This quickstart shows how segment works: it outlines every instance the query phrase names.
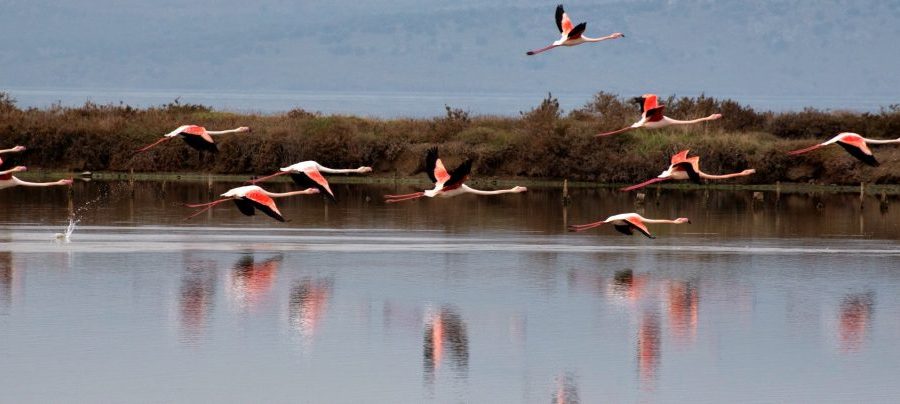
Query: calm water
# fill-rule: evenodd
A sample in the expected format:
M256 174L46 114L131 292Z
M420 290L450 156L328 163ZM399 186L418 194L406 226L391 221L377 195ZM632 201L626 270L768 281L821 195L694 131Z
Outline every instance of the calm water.
M631 196L607 190L576 190L570 207L561 205L559 189L534 189L527 193L490 198L462 197L384 206L381 194L412 191L412 186L334 185L340 203L327 205L318 195L277 200L289 223L278 223L264 216L246 218L228 204L184 223L191 210L180 205L211 200L205 183L135 183L76 183L70 207L65 189L9 189L0 195L0 402L69 401L418 402L816 402L839 401L897 402L900 398L900 346L900 199L889 198L886 205L869 196L862 211L854 194L765 194L765 201L754 203L750 192L651 190L645 203L636 207ZM584 234L565 233L565 225L635 210L649 217L690 217L693 225L651 227L658 240L624 236L604 227ZM54 241L54 233L64 232L71 209L80 221L68 244ZM214 194L240 184L215 183ZM287 183L272 185L274 191L287 191Z

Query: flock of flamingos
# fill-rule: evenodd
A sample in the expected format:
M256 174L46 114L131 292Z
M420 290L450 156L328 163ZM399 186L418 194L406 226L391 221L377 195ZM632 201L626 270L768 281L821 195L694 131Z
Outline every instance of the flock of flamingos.
M227 201L232 201L244 215L251 216L258 210L279 221L285 221L273 198L307 194L323 194L333 200L334 196L323 173L367 173L373 171L369 166L352 169L332 169L321 165L314 161L304 161L281 169L277 173L250 181L250 185L234 188L222 194L221 199L201 204L190 204L185 206L199 209L188 219ZM510 189L489 191L475 189L464 184L472 169L472 159L466 160L452 171L448 171L438 155L438 150L434 148L427 151L425 158L426 172L435 188L403 195L385 195L385 202L392 203L427 197L451 197L463 194L488 195L526 192L526 187L517 186ZM755 170L749 169L736 173L720 175L707 174L700 169L698 156L688 157L688 149L672 155L669 167L655 178L621 190L632 191L654 183L670 180L689 180L699 184L704 180L721 180L754 174ZM690 120L675 120L664 115L665 107L654 93L632 99L640 108L640 119L628 127L596 135L600 138L639 129L657 129L671 126L696 124L721 118L721 114ZM201 152L217 152L214 136L250 132L248 127L213 132L196 125L183 125L165 135L157 141L136 151L141 153L171 139L180 138L189 146ZM867 139L856 133L844 132L824 142L788 153L796 155L834 144L841 146L851 155L867 165L874 166L879 165L867 144L900 143L900 138L888 140ZM619 232L630 235L637 231L650 238L654 238L645 224L676 224L691 223L688 218L677 218L673 220L647 219L636 213L624 213L610 216L604 220L569 227L569 231L584 231L609 223ZM534 55L561 46L574 46L589 42L597 42L625 37L621 32L598 38L585 37L586 22L574 26L561 4L556 10L555 20L562 37L546 47L527 52L527 55ZM18 186L39 187L72 184L72 179L63 179L55 182L37 183L23 181L12 174L26 170L25 166L8 167L0 157L0 189ZM302 190L283 193L270 192L255 184L280 175L289 175ZM26 150L22 145L0 151L0 155Z

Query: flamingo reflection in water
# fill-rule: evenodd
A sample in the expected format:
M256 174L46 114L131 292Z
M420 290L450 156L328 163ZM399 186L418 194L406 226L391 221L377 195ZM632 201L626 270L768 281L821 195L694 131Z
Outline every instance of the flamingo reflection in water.
M668 296L668 310L669 322L672 333L675 338L683 342L693 341L696 335L698 321L699 295L697 287L693 282L687 281L670 281L667 288Z
M15 293L17 276L13 261L13 256L11 252L0 252L0 301L1 307L11 307L14 291Z
M333 281L329 279L314 280L310 279L304 279L295 284L290 292L289 315L289 323L302 339L304 346L308 348L311 344L314 337L321 326L333 288Z
M272 286L282 261L283 257L279 255L257 263L252 253L244 256L236 262L231 272L229 282L229 291L232 299L236 301L241 308L252 309L256 307L264 300Z
M840 307L838 328L838 334L842 350L845 352L855 352L860 350L865 340L868 331L870 327L874 310L874 294L871 292L848 295L844 297Z
M570 372L565 372L565 373L557 377L556 384L556 389L551 399L551 403L556 404L576 404L580 402L577 385L575 378L575 375Z
M450 362L457 376L467 377L468 368L469 350L468 338L465 324L460 315L453 309L449 307L444 307L427 316L424 333L423 354L424 376L429 384L433 383L437 372L444 360L445 355L449 356Z
M206 321L214 305L216 277L216 262L208 260L186 260L185 271L182 277L179 298L179 310L182 329L188 339L193 340L201 335L206 327Z
M652 384L655 380L658 367L660 362L661 352L661 331L659 317L654 313L644 313L640 320L637 338L637 357L638 373L641 383L644 388L652 389Z

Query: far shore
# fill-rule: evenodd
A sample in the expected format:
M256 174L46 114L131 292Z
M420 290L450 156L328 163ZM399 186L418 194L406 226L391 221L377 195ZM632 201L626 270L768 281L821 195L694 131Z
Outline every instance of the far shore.
M27 146L26 152L3 155L7 164L28 166L32 170L67 172L124 172L159 173L168 177L204 172L238 176L263 175L299 161L313 160L331 168L373 167L376 178L405 178L422 169L425 151L436 146L445 165L451 170L465 159L473 159L472 181L514 177L518 183L544 184L545 179L568 179L572 187L634 184L654 177L667 168L672 155L687 148L700 159L701 170L713 174L727 174L754 168L754 175L705 186L711 188L749 187L762 190L775 184L834 184L858 188L860 184L900 184L900 145L888 144L871 147L881 166L866 166L836 146L793 157L786 152L822 142L842 132L854 132L873 139L897 139L900 135L900 105L885 106L878 113L805 109L798 112L760 112L733 100L699 97L663 98L667 115L677 119L692 119L720 112L722 119L694 125L656 130L640 130L599 139L593 135L627 126L639 118L639 109L623 96L601 92L581 108L563 112L557 98L550 95L538 105L516 117L484 116L447 106L443 117L383 119L343 115L327 115L298 108L281 114L242 114L218 111L203 105L173 103L151 108L89 104L79 107L19 108L10 96L0 91L0 147ZM218 154L202 155L179 140L165 143L145 153L135 153L138 148L155 142L164 134L183 124L198 124L215 131L249 125L253 132L217 136ZM358 181L352 177L335 181Z

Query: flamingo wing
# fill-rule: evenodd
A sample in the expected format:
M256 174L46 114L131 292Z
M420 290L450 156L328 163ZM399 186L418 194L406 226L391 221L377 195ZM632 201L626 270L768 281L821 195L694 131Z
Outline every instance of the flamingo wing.
M662 120L664 117L664 113L665 105L660 105L653 108L646 109L644 114L647 118L647 122L656 122Z
M559 4L556 9L555 17L556 23L560 33L568 33L573 29L573 25L569 17L565 11L562 4Z
M179 133L184 136L189 135L199 136L208 142L213 143L214 141L208 133L204 127L196 125L188 125Z
M857 159L866 164L870 166L876 167L880 165L867 145L863 142L861 146L858 145L845 143L844 141L835 142L842 147L850 154Z
M294 182L301 187L310 188L310 187L319 189L320 193L327 194L332 201L336 200L327 180L324 177L315 167L310 167L299 173L291 173L291 177Z
M691 161L683 161L673 165L686 173L691 181L697 184L701 184L702 182L701 178L695 168Z
M438 149L434 147L429 149L426 155L426 172L433 183L445 183L449 180L451 176L447 171L442 162L438 157Z
M689 149L685 150L683 150L677 153L671 157L670 164L674 165L688 160L687 156L689 152Z
M179 134L189 146L198 150L216 152L218 149L212 137L208 133L204 127L196 125L187 125Z
M647 237L653 239L655 238L649 231L641 220L635 217L630 217L626 219L626 220L630 226L644 234Z
M0 171L6 171L11 169L12 165L8 163L4 163L3 159L1 157L0 160ZM0 175L0 181L10 180L12 177L12 173L7 173L9 174Z
M243 214L247 216L254 216L256 211L254 206L252 202L242 199L233 199L233 200L239 211Z
M472 163L472 159L467 159L454 170L447 181L444 184L442 190L449 190L454 189L462 185L467 178L471 171Z
M201 151L218 152L218 148L211 138L207 141L205 137L203 137L196 135L192 135L188 134L183 136L182 137L186 144L195 149Z
M644 108L646 98L643 96L639 97L635 97L631 99L632 102L638 104L641 114L643 114L645 110L645 106Z
M242 199L251 203L254 207L269 216L281 222L285 222L285 220L278 209L273 199L260 190L255 190L247 192Z
M618 231L623 234L628 235L633 235L633 232L630 225L626 224L614 224L613 227Z
M586 23L582 22L570 30L567 35L567 38L571 40L580 38L585 31L586 29Z

